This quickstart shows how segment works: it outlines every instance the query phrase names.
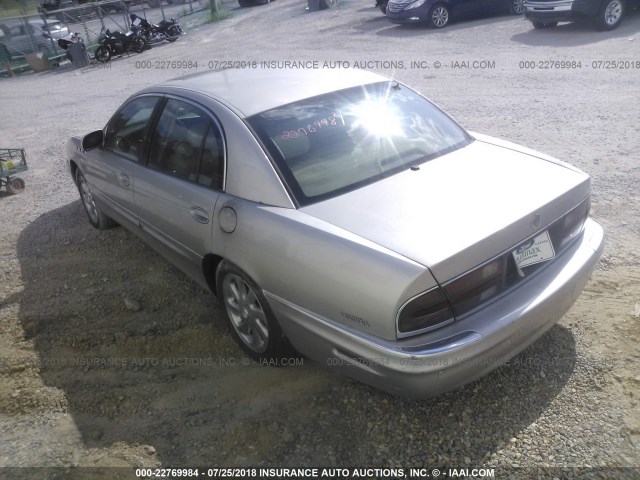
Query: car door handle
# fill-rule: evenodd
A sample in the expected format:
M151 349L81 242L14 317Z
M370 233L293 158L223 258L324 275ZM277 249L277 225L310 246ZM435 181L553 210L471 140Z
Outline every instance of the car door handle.
M122 186L127 187L131 186L131 181L129 176L123 173L120 173L118 177L120 182Z
M200 223L205 224L209 223L209 216L207 212L203 208L195 206L191 208L190 212L193 219Z

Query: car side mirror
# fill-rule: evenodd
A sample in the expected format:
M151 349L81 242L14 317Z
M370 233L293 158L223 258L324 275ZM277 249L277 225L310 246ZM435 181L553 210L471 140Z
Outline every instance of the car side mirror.
M104 138L104 134L103 130L99 130L90 133L85 136L82 140L82 149L85 151L89 151L93 149L102 145Z

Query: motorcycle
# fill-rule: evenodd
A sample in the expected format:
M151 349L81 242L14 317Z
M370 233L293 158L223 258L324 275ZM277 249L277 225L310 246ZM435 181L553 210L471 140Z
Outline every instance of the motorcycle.
M134 13L130 13L131 24L131 28L134 33L139 36L144 37L149 44L158 43L166 40L169 42L173 42L177 40L180 35L184 33L177 19L163 20L157 25L151 23L144 18L139 17Z
M70 61L73 61L72 57L69 50L69 46L74 43L85 43L78 33L72 33L66 37L60 38L57 42L59 47L65 51L66 58Z
M99 46L94 53L96 60L103 62L108 62L113 56L131 52L140 53L147 49L149 45L143 36L136 35L132 30L125 33L117 31L112 32L108 29L103 28L98 39Z

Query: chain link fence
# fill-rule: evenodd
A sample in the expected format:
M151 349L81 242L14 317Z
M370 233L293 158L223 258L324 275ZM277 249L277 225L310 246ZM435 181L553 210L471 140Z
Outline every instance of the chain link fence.
M104 0L99 1L81 0L6 0L0 2L0 75L6 76L23 71L46 69L56 65L65 58L65 51L57 45L60 38L67 38L73 33L79 34L90 52L94 52L101 30L106 30L126 32L130 29L130 14L133 13L155 24L164 19L182 17L209 9L209 0Z

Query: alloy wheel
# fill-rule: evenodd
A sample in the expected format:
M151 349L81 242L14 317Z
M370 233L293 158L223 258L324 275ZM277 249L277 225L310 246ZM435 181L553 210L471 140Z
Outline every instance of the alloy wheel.
M605 22L610 26L614 25L619 22L622 15L623 8L621 2L617 0L614 0L607 5L604 15Z
M86 181L83 175L79 175L79 181L81 197L86 210L91 220L96 223L99 221L97 208L94 200L90 190Z
M229 274L224 277L222 286L223 300L233 328L246 346L256 353L262 353L266 351L269 343L269 329L266 315L254 291L239 275Z
M522 14L524 9L523 4L523 0L513 0L512 7L513 13L516 14Z
M449 15L448 11L445 7L439 6L434 9L432 15L432 21L434 25L439 28L443 27L448 23Z

